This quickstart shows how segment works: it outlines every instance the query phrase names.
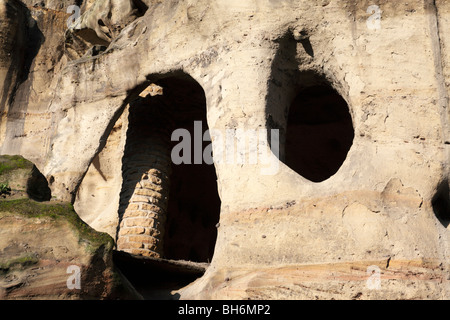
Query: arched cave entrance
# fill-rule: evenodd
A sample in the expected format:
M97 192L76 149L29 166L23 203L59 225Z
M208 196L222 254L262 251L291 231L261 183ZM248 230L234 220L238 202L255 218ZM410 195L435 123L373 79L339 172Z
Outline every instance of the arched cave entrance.
M320 83L299 90L297 95L290 105L286 131L285 154L285 164L305 178L314 182L323 182L335 174L343 164L352 145L354 137L354 130L352 120L347 103L333 88L325 83Z
M213 164L208 164L202 160L203 151L210 142L202 141L203 133L208 130L205 93L200 85L192 79L171 78L159 82L174 108L172 118L176 129L186 129L190 134L190 161L177 165L172 162L171 186L169 195L168 210L164 242L164 255L165 259L183 260L208 263L212 260L217 234L217 224L219 220L221 202L219 198L215 168ZM182 141L171 141L171 151L177 145ZM195 128L199 129L199 132L195 132Z
M200 142L202 152L209 142L203 142L202 135L208 128L206 116L206 98L202 87L189 76L166 78L156 82L156 87L161 89L155 94L141 94L139 98L130 103L127 136L122 168L123 184L120 199L119 214L120 222L118 230L116 264L130 281L145 297L170 298L168 292L186 285L201 275L213 257L220 211L220 199L218 194L217 179L214 166L204 162L194 163L193 158ZM190 150L192 161L178 165L174 164L171 158L171 151L181 141L171 141L171 136L175 129L184 129L191 133ZM200 140L196 139L194 127L201 125L202 131Z

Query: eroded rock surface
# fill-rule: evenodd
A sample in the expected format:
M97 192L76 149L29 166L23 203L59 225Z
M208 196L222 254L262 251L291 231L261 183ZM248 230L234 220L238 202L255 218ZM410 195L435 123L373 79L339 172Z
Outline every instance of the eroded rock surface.
M133 291L124 285L123 280L113 266L112 259L113 240L105 234L98 233L83 223L78 217L69 204L39 204L26 199L4 201L0 202L0 219L1 223L0 236L0 299L108 299L129 297L136 299L140 297L136 293L133 297Z
M11 96L13 95L22 79L25 66L25 57L27 42L27 30L29 26L29 14L27 8L19 1L3 1L0 4L0 41L2 49L0 53L0 104L1 108L0 111L2 115L7 114L12 101Z
M0 299L105 299L126 298L139 299L140 296L115 267L113 263L113 253L114 241L109 235L95 231L81 220L70 203L51 202L47 182L33 164L20 156L0 156L0 184L11 186L5 194L1 191L0 204Z
M80 216L97 229L117 239L118 211L124 176L122 166L126 143L128 106L152 84L162 88L162 96L176 96L165 109L175 105L205 111L209 129L279 129L280 155L271 174L262 174L267 167L264 163L214 163L221 210L214 256L204 277L179 292L181 298L352 298L413 299L449 297L450 208L449 204L450 156L449 102L450 82L450 3L444 0L382 1L377 5L363 1L176 1L121 1L107 0L82 2L81 16L70 30L67 25L67 8L78 3L46 1L41 5L2 0L0 5L1 27L0 73L5 79L1 93L0 154L22 154L33 161L46 178L55 199L74 202ZM22 66L19 55L8 55L30 27L34 32L29 69ZM343 117L333 116L318 88L324 88L345 105ZM381 274L381 290L367 289L367 270L372 266L377 266ZM297 148L289 143L291 124L311 139ZM312 104L299 112L301 120L291 113L296 97L306 97ZM22 23L12 19L12 13L4 8L15 8L19 17L32 17ZM297 157L306 158L307 167L288 166ZM343 122L347 136L333 139ZM339 162L320 158L334 154L340 155ZM196 208L188 208L191 220L196 223ZM192 82L202 88L203 101L197 93ZM316 148L320 141L331 153ZM319 127L330 132L314 136ZM328 172L319 171L331 162ZM242 154L249 158L250 149ZM212 139L216 147L221 141Z

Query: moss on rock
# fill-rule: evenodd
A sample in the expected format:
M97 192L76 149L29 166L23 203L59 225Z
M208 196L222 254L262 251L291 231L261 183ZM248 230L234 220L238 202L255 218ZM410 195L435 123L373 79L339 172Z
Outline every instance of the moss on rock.
M28 266L38 264L39 260L35 255L25 254L26 255L22 256L8 260L2 261L4 260L0 260L0 275L2 275L6 274L12 269L21 269Z
M32 169L33 165L33 163L32 163L21 156L15 155L11 156L9 155L4 155L0 156L0 175L2 175L14 170L19 169Z
M71 203L54 203L50 202L42 203L37 202L30 199L25 198L14 200L0 201L0 217L12 214L17 214L27 218L49 218L53 220L64 220L72 225L74 230L78 232L81 238L88 240L92 246L96 247L107 244L113 247L114 241L108 234L99 232L96 231L79 218Z

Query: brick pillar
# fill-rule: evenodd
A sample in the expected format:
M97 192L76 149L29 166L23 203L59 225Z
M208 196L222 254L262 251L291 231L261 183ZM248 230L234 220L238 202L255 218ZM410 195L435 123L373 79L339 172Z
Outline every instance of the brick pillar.
M151 104L146 99L130 106L129 125L127 135L127 140L123 160L123 183L119 211L120 220L117 243L117 249L133 254L159 258L163 258L163 242L170 185L171 163L171 144L170 137L172 129L169 115L165 105L153 102L156 98L150 98Z

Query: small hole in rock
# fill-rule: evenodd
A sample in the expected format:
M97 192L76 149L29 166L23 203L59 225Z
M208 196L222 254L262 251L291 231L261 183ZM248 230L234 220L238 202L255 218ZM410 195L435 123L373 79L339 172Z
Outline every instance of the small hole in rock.
M449 182L448 180L444 180L437 189L436 195L433 197L432 202L433 209L436 216L443 226L447 228L450 223L450 195Z

